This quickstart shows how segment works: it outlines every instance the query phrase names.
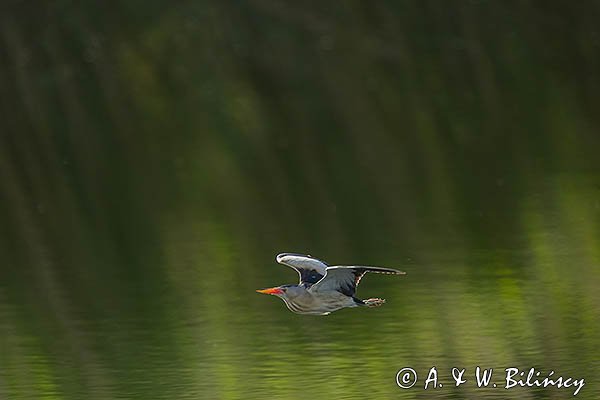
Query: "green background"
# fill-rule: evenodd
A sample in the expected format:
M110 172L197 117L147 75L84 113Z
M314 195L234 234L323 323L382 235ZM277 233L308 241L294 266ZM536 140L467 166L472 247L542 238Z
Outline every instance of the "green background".
M185 1L63 2L5 1L0 8L0 399L257 399L572 398L573 389L502 389L504 368L512 367L586 379L578 398L599 399L600 341L600 7L599 1ZM403 269L403 277L369 275L362 280L358 296L387 298L383 308L342 310L324 318L291 314L280 300L255 293L255 289L296 282L296 273L273 260L282 251L308 253L334 264L367 264ZM493 368L498 388L477 389L473 376L474 367ZM410 366L420 374L417 386L404 391L395 384L396 371ZM437 366L444 388L423 390L424 377L431 366ZM454 389L450 374L451 367L466 368L467 383Z

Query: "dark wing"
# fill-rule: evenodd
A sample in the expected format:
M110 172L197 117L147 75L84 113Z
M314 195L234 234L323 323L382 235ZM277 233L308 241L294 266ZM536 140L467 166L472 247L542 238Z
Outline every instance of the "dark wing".
M276 261L281 264L291 267L297 271L300 277L300 284L306 283L311 285L321 280L326 273L327 263L307 255L292 253L282 253L276 256Z
M356 292L356 289L362 277L368 272L397 275L404 275L405 272L387 268L362 266L335 266L326 268L326 273L324 277L310 288L310 291L315 292L338 291L348 296L354 296Z

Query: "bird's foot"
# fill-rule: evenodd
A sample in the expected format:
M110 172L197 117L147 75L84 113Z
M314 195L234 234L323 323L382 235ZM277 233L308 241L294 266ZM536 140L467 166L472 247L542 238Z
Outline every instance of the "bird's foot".
M371 298L369 299L363 300L364 304L369 307L377 307L381 306L386 302L385 299L375 298Z

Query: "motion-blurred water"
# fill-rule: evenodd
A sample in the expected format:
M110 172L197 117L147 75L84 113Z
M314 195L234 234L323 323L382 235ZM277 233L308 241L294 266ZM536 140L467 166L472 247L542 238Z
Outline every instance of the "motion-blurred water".
M600 398L597 372L600 366L600 118L600 3L436 1L305 3L254 0L247 2L126 2L122 4L55 2L38 5L13 0L0 6L0 263L0 399L205 399L572 398L574 388L505 388L505 368L536 369L542 379L549 374L586 380L577 398ZM405 269L407 276L366 276L357 295L387 298L382 308L342 310L324 318L291 314L280 300L255 293L255 289L297 281L295 272L274 262L275 254L285 251L308 253L334 264L366 264ZM420 377L412 389L399 389L395 374L404 367L412 367ZM477 388L475 367L495 369L489 388ZM442 388L424 390L425 379L435 365ZM450 370L464 368L467 382L456 388Z

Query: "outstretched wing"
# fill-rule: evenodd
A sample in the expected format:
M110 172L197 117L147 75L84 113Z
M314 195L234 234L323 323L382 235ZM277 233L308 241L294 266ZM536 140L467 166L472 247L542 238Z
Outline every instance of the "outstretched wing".
M324 262L308 255L305 255L293 253L282 253L276 256L276 261L281 264L288 266L296 270L300 277L300 284L306 283L311 285L321 280L326 273L328 265Z
M324 277L310 288L310 291L315 292L337 291L349 296L354 296L358 285L362 277L368 272L397 275L403 275L406 273L394 269L377 267L361 266L333 266L327 268Z

